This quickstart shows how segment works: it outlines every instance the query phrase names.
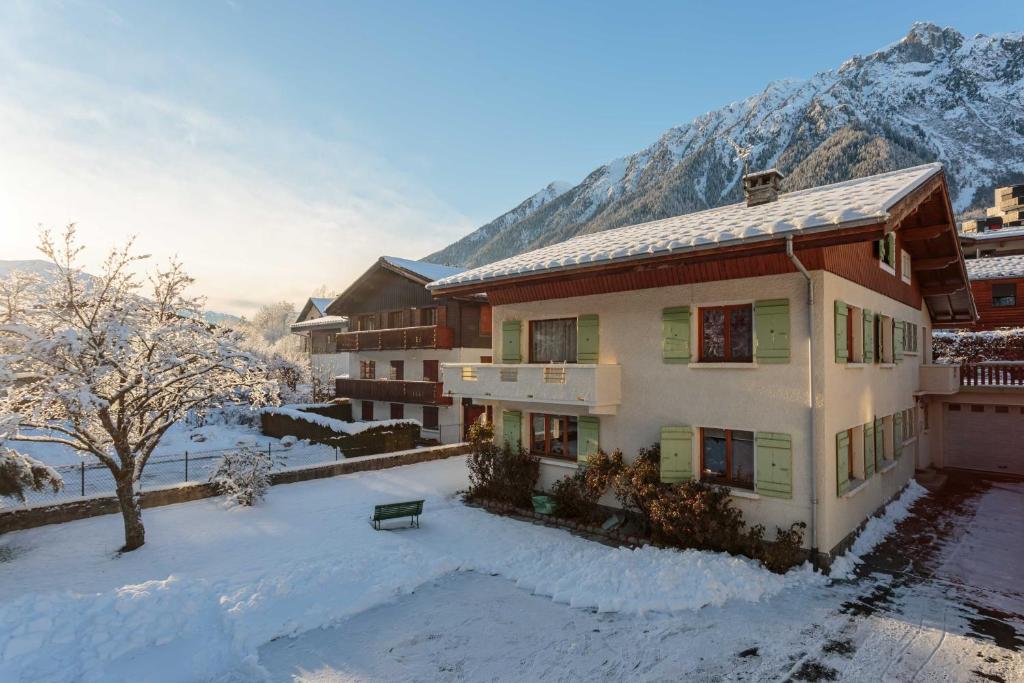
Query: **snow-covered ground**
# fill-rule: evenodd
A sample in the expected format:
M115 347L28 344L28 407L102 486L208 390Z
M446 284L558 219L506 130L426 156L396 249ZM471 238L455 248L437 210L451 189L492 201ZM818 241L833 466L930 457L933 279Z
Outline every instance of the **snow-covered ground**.
M272 488L262 507L226 510L214 499L145 511L148 544L136 552L114 556L121 539L120 519L109 516L0 536L0 616L0 681L101 681L289 680L308 671L310 680L402 680L677 679L681 677L782 678L811 664L872 675L906 633L907 619L897 615L856 619L840 608L868 589L856 582L832 582L803 568L778 577L745 560L711 553L615 549L558 530L499 517L460 504L455 493L467 484L463 458ZM422 528L378 533L367 522L373 503L425 498ZM1003 649L964 637L948 640L961 650L1003 656ZM822 651L830 641L851 641L854 655ZM1001 670L1024 674L1020 657L1013 653Z

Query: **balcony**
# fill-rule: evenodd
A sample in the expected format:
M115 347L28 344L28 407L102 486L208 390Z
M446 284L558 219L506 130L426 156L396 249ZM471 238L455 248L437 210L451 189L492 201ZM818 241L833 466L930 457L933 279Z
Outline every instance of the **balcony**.
M984 387L1024 389L1024 363L1016 362L987 361L979 363L966 363L960 369L960 386L967 387Z
M449 349L453 347L454 333L452 328L438 325L420 326L340 333L336 335L337 352L347 352L414 349Z
M954 394L959 391L961 379L960 374L960 367L956 365L940 364L920 365L919 384L919 394L946 395Z
M479 399L580 406L586 407L591 414L615 414L621 401L621 366L610 364L513 364L447 363L442 365L445 394L449 396L463 396Z
M386 402L431 405L451 405L453 399L444 395L442 389L443 385L439 382L421 381L409 381L378 379L355 379L337 378L336 383L336 396L345 398Z

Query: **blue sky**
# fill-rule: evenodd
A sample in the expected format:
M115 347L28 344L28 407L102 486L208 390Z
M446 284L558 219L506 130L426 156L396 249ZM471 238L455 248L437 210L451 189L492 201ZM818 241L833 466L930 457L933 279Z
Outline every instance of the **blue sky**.
M156 257L178 252L218 308L245 313L259 300L296 299L322 283L342 288L381 251L416 258L443 246L519 202L552 180L578 181L598 165L652 143L665 129L760 90L769 80L806 77L899 39L916 19L954 26L965 34L1023 30L1021 2L700 3L258 2L8 2L0 6L0 152L5 160L0 179L12 199L0 205L0 258L31 258L36 224L57 225L77 219L94 255L133 232Z

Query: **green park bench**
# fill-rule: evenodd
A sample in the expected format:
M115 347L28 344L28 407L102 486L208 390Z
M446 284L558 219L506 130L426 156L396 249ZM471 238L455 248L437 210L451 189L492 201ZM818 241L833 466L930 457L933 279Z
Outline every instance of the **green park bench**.
M419 528L419 516L421 515L423 507L423 500L412 501L379 505L375 505L372 521L373 527L378 530L382 530L381 521L385 520L402 518L407 517L411 518L410 527L414 527Z

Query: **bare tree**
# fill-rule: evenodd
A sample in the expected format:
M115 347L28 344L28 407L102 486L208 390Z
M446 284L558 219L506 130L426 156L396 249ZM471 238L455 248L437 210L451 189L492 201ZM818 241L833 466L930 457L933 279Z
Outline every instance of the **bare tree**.
M18 413L23 430L8 437L12 441L59 443L96 458L111 471L124 522L126 552L142 546L145 540L138 485L146 464L166 431L190 411L203 411L227 401L247 401L258 406L276 395L276 387L257 356L238 347L239 333L205 323L202 300L185 296L185 290L193 281L176 261L149 277L150 290L142 296L143 285L132 271L148 256L135 254L131 242L109 254L98 277L82 279L79 258L83 247L76 243L74 226L69 226L58 241L47 231L42 232L40 250L56 265L57 277L45 290L41 305L21 321L0 325L7 362L19 378L0 398L0 413Z
M0 279L0 323L7 324L13 323L25 316L31 301L38 297L39 291L42 285L42 280L37 274L21 271L14 271L4 278Z

